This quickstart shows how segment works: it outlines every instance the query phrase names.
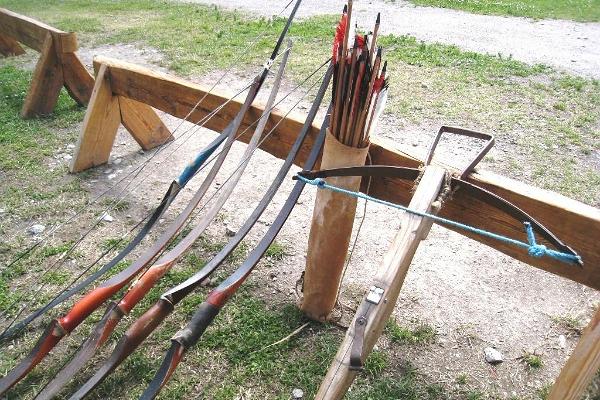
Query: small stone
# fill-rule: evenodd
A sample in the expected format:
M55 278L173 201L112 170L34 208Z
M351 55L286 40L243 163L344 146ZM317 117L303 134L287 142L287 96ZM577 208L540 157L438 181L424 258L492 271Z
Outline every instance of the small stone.
M231 237L235 236L237 232L233 230L228 227L226 227L226 236Z
M72 159L73 157L72 155L68 154L64 154L63 159L68 161Z
M113 173L113 169L109 168L110 169L107 169L103 172L107 175L111 174Z
M292 390L292 397L294 400L298 400L303 399L304 393L302 389L296 388Z
M143 151L145 150L141 149L139 151L138 149L138 154L142 155L146 153Z
M113 180L117 175L114 173L110 174L107 177L108 180Z
M112 222L114 221L114 217L113 217L109 214L105 212L102 216L101 219L102 221L107 222Z
M37 235L42 233L44 232L46 228L44 225L40 224L35 224L28 228L28 232L33 235Z
M426 89L428 88L428 85L424 84L426 83L421 83L421 88Z
M67 149L74 149L76 146L73 144L68 144L67 147Z
M565 335L559 335L558 340L560 348L565 349L567 343Z
M491 347L488 347L484 349L485 361L489 363L490 364L495 365L503 362L503 355L497 350Z
M122 159L120 158L116 158L118 159L113 160L113 162L111 162L115 165L118 165L122 163Z

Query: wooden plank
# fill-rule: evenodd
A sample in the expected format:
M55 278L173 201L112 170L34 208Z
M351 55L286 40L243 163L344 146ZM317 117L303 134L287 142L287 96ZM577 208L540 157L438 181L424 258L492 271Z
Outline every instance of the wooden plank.
M0 33L0 54L6 57L12 56L16 56L20 55L25 54L24 49L20 46L18 42L10 37Z
M64 82L63 77L62 66L56 53L53 40L51 35L47 35L41 54L32 77L32 81L21 112L22 118L28 118L51 114L57 102L59 94Z
M352 349L357 335L355 329L357 320L362 318L364 328L362 352L363 361L369 354L380 336L395 306L402 286L415 253L420 243L427 235L431 226L430 220L413 214L404 213L400 220L400 228L378 269L372 285L383 290L381 301L375 304L364 297L339 349L315 397L319 400L337 400L342 399L359 371L349 369ZM432 212L433 204L437 200L446 175L445 170L438 166L433 165L427 167L410 203L410 208L422 212Z
M121 121L124 126L131 134L140 146L146 151L173 140L173 136L169 130L151 107L145 104L118 95L121 114Z
M600 210L557 194L536 188L484 171L479 171L468 179L472 182L482 186L516 204L548 227L581 255L585 263L583 268L567 265L548 258L536 259L530 257L521 250L484 238L471 235L474 239L539 268L600 290L600 249L594 241L600 236ZM115 94L136 100L183 119L200 98L206 94L207 88L168 75L155 72L139 66L107 58L96 58L95 63L104 63L110 67L112 88ZM491 207L475 200L458 195L446 202L441 214L442 216L522 240L525 238L522 226ZM292 112L260 147L278 158L285 158L303 123L303 117ZM397 150L387 141L374 138L370 150L372 162L377 165L418 166L421 162L415 157ZM403 204L409 204L411 183L388 179L373 179L370 193L375 196ZM207 128L218 131L224 128L241 106L240 101L234 100L223 108L216 116L206 123ZM228 94L212 92L191 115L190 121L199 121L216 107L226 101ZM318 124L315 124L295 161L298 166L303 164L318 132ZM242 124L244 129L261 115L261 106L255 103ZM281 111L274 110L269 119L266 129L267 133L284 115ZM245 135L241 140L247 143L249 135Z
M71 172L77 172L91 165L95 166L103 164L108 161L117 131L121 121L118 98L112 94L109 72L107 66L101 66L98 71L96 78L96 82L83 123L82 134L79 139L76 149L74 158L70 167Z
M70 52L66 52L61 55L63 73L64 85L71 97L80 105L88 105L94 86L94 78L87 70L77 55L77 54Z
M0 32L16 40L37 51L42 52L47 34L51 32L64 34L65 32L43 23L34 19L8 10L0 7Z
M548 400L577 400L581 399L591 381L600 368L600 306L583 333L583 334L552 388Z

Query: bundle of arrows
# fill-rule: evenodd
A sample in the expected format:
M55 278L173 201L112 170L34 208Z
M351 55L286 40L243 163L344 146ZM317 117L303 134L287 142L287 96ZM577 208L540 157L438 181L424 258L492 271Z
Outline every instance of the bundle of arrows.
M352 34L352 1L350 0L344 10L336 30L333 47L333 53L334 71L332 92L333 106L330 131L343 144L353 147L364 147L368 144L370 135L373 131L386 103L388 83L386 77L387 62L382 63L382 49L376 45L380 22L380 15L378 14L374 29L371 34ZM351 36L353 41L352 49L348 46Z

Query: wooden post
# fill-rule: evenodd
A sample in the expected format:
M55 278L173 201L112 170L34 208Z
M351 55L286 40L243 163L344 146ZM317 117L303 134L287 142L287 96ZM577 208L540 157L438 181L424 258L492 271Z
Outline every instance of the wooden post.
M103 164L108 161L117 131L120 124L121 120L118 98L114 96L111 89L110 78L107 66L101 65L97 73L95 84L90 101L83 123L82 133L79 138L75 153L70 169L73 172L79 171L90 166L95 166Z
M0 33L0 54L6 57L12 56L16 56L20 55L25 54L24 50L17 41L10 37Z
M580 400L594 376L600 368L600 306L585 330L573 352L565 365L551 390L548 400Z
M32 77L32 81L21 112L22 118L29 118L37 116L50 114L53 110L56 104L59 94L64 82L63 77L62 65L57 55L52 35L48 34L44 42L39 59Z
M352 350L354 346L362 340L362 361L366 358L373 348L393 310L409 267L419 244L426 236L432 224L427 218L405 213L400 220L400 230L397 234L380 267L373 283L373 290L364 298L348 331L323 381L315 398L320 399L341 399L349 388L358 371L349 369ZM409 206L412 209L424 212L432 212L432 205L437 199L444 181L446 172L443 168L435 166L427 166ZM364 325L364 334L356 333L356 328L360 325ZM378 292L381 298L377 301ZM357 325L358 320L364 322ZM377 290L383 290L382 294Z

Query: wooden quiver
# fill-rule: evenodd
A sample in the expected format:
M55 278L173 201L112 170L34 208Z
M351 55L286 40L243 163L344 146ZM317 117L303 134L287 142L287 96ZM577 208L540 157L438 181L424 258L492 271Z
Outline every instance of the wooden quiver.
M321 321L326 321L335 306L351 237L357 202L356 198L328 190L317 190L308 244L306 267L304 276L303 293L300 308L309 318ZM321 165L321 169L328 169L364 165L370 147L358 148L347 146L338 141L328 130L326 136ZM353 191L359 191L361 181L361 177L332 177L325 180L330 184Z

